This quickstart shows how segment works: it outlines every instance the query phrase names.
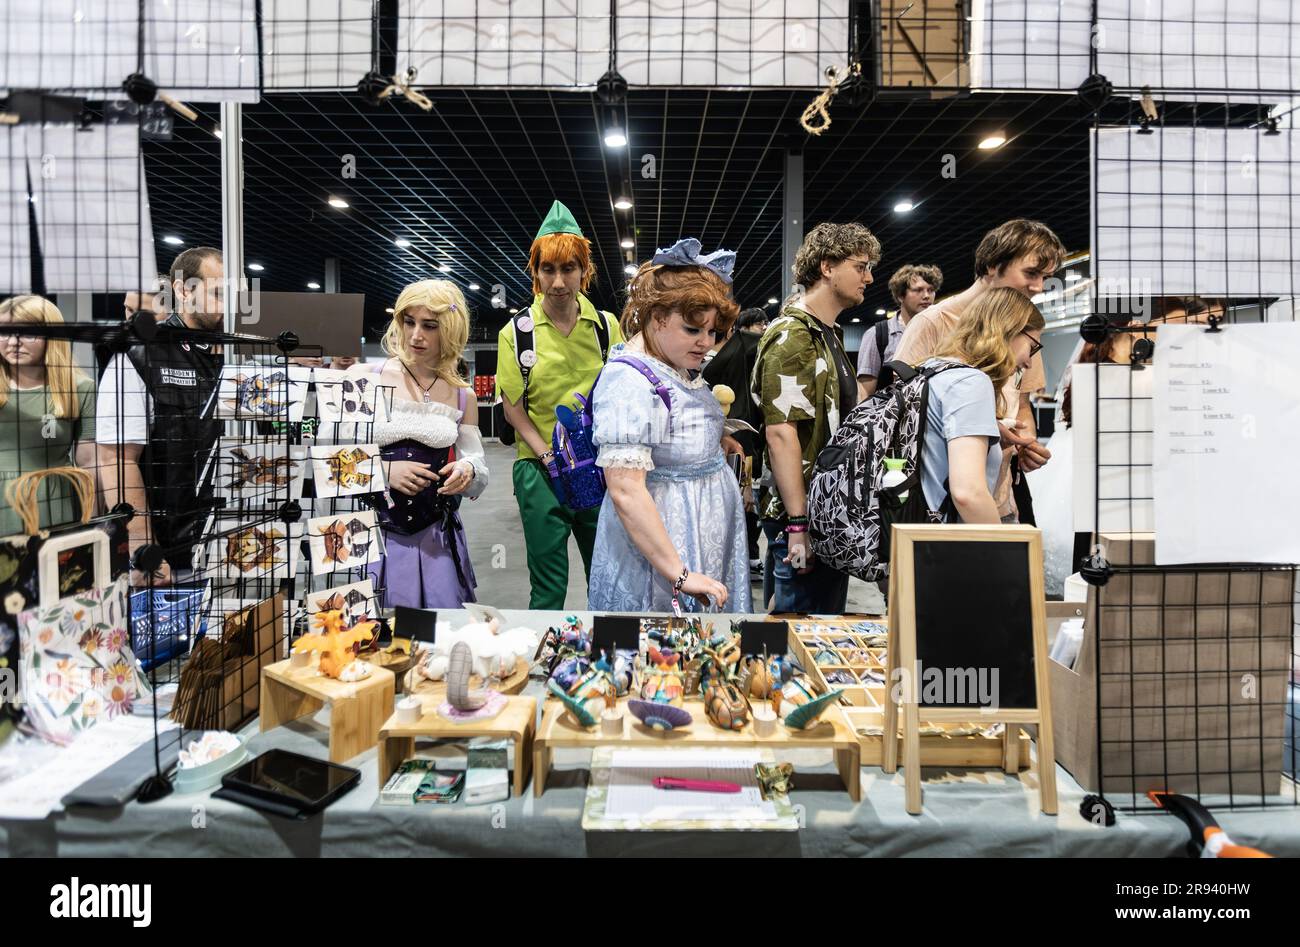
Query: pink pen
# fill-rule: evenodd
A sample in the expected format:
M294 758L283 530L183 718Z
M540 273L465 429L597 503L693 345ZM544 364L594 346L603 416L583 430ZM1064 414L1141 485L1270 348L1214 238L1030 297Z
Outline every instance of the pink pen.
M720 781L696 780L661 776L654 779L653 784L655 788L667 790L684 790L723 793L737 793L741 791L741 786L735 783Z

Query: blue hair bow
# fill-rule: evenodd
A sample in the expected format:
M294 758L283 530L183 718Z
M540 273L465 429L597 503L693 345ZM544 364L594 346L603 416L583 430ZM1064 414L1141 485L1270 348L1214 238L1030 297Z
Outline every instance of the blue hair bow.
M736 255L734 251L720 249L708 254L700 255L702 246L699 240L694 238L684 238L679 240L669 248L657 250L651 261L652 264L672 266L702 266L712 271L727 284L731 284Z

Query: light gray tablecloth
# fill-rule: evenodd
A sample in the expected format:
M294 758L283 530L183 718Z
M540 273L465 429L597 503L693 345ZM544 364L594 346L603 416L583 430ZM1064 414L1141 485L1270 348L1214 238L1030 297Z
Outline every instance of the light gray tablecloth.
M1077 811L1084 794L1068 774L1058 768L1060 812L1055 818L1040 814L1035 777L1027 771L1014 778L995 770L953 771L925 770L925 811L920 817L905 813L902 773L890 776L871 766L863 769L863 801L850 801L827 753L824 764L797 775L792 801L801 808L805 824L798 833L586 833L580 828L586 781L585 753L559 754L544 797L513 798L494 807L440 806L395 807L379 806L376 753L374 748L348 762L362 771L361 785L323 813L303 823L284 820L202 794L170 796L158 802L111 809L78 808L35 822L0 822L0 855L93 857L344 856L525 856L691 855L888 856L1175 856L1183 853L1189 834L1181 822L1168 815L1120 815L1118 824L1107 829L1085 821ZM1265 810L1216 813L1225 830L1237 841L1282 856L1300 856L1300 808L1281 806ZM262 734L251 726L250 752L280 747L325 758L329 740L320 714ZM530 613L533 620L557 621L559 613ZM455 626L464 622L463 612L449 614ZM506 612L513 621L529 613Z

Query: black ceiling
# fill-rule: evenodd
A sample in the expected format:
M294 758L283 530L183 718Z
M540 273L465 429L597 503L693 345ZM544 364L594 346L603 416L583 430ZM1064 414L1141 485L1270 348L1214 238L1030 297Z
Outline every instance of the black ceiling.
M531 237L552 198L567 203L594 244L599 280L591 293L600 306L617 310L624 278L619 222L635 221L637 261L682 235L738 251L735 295L742 305L761 305L780 293L782 186L785 150L804 148L806 222L860 220L880 237L885 252L863 311L889 306L885 285L893 268L912 261L941 265L954 291L969 279L974 247L985 230L1014 215L1048 221L1072 250L1086 247L1088 236L1088 116L1075 96L986 95L853 106L837 101L830 130L816 139L798 127L809 92L632 91L626 105L630 146L622 153L635 207L629 213L612 208L610 195L621 187L607 165L592 94L537 91L431 91L432 112L403 102L371 108L355 94L272 94L244 111L246 261L263 263L262 286L269 290L305 290L307 281L324 282L324 258L340 259L341 291L366 293L368 326L379 326L404 283L437 274L434 263L448 263L447 278L484 287L469 295L478 332L491 332L505 321L505 311L490 308L490 286L503 284L511 307L530 298L524 266ZM164 265L177 250L160 239L174 233L190 245L220 242L220 143L208 130L178 120L174 141L146 143L146 165L159 262ZM1010 143L993 153L976 150L978 139L992 130L1005 130ZM891 210L904 197L918 205L908 216ZM330 194L350 201L347 212L326 206ZM654 177L642 176L642 155L654 155ZM954 156L955 177L944 176L945 154ZM343 176L348 154L355 158L355 178ZM205 121L217 119L217 108L198 106ZM392 243L400 235L414 242L409 250Z

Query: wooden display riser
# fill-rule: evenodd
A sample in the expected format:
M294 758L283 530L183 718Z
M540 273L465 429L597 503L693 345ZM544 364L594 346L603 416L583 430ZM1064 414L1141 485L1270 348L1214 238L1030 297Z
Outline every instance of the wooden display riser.
M402 762L413 755L416 738L439 739L461 739L476 737L513 740L515 745L514 794L521 798L526 786L533 757L536 728L536 699L532 697L510 696L504 709L493 718L462 723L451 722L437 714L437 706L442 702L427 695L422 696L423 712L419 721L409 724L400 723L395 713L383 724L378 737L379 788L383 787Z
M344 762L375 745L382 723L392 714L395 694L395 677L388 669L374 667L369 677L359 682L346 683L319 675L315 655L311 664L300 668L293 667L291 659L263 667L260 688L260 731L265 731L318 711L328 704L330 708L329 758L332 763Z
M666 732L657 732L645 726L627 711L625 698L618 703L624 717L622 736L604 734L600 726L587 730L578 726L560 700L547 700L534 745L533 781L535 797L543 795L552 760L552 751L561 748L593 749L598 746L612 746L646 748L683 747L731 747L759 746L771 748L780 760L782 750L824 749L833 750L837 769L851 798L858 802L861 797L859 740L832 706L812 730L794 732L778 722L774 734L764 737L754 732L752 723L741 731L724 731L707 720L702 700L688 700L684 706L694 717L691 726Z
M407 672L405 680L406 692L414 696L434 700L440 703L446 700L446 692L447 686L445 680L435 681L417 677L416 670L413 668ZM523 691L528 682L529 662L521 657L517 661L515 670L510 676L494 683L490 689L506 695L517 695ZM468 687L472 691L485 688L481 677L476 674L471 676ZM425 701L431 712L436 711L436 704L431 707Z

